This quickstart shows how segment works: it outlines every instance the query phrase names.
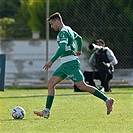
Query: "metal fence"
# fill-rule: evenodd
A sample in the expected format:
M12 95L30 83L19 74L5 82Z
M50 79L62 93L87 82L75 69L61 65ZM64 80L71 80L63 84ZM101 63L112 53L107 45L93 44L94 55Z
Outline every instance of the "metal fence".
M36 4L35 10L30 10L24 1L15 0L19 2L18 9L14 14L10 14L14 9L10 10L11 7L5 8L0 16L1 20L0 26L1 30L0 41L0 46L1 52L6 54L6 61L5 86L9 87L16 86L36 87L41 86L46 86L47 79L52 73L60 64L60 60L57 60L50 70L48 72L48 76L46 71L42 68L48 57L50 59L57 49L56 36L57 33L50 29L46 32L46 14L50 12L50 14L56 11L58 11L62 14L63 20L65 24L70 26L83 37L83 54L80 58L81 62L81 66L82 72L89 69L88 63L88 59L93 52L87 49L88 45L98 39L102 38L110 49L112 49L118 60L118 65L115 66L115 71L113 80L111 82L111 86L124 85L128 85L133 86L133 47L133 33L132 10L132 0L127 2L126 0L119 1L115 2L108 0L100 2L99 0L77 0L79 1L72 0L68 0L64 1L58 0L56 2L52 0L51 1L37 0L31 4ZM37 16L38 22L34 24L41 30L35 31L29 26L29 20L33 17L31 13L29 13L34 11L34 17L37 13ZM68 78L59 86L72 86L73 84ZM7 24L5 18L7 17L15 19L14 23ZM49 39L45 36L50 32ZM48 1L50 5L49 8L46 8L48 5ZM42 8L39 13L39 6ZM11 20L7 20L8 23ZM48 42L48 48L47 45L47 40ZM24 12L24 15L21 13Z

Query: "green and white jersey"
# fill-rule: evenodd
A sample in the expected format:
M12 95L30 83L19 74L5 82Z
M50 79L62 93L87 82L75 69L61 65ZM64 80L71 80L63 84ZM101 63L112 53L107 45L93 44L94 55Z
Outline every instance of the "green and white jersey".
M75 41L76 41L78 48L77 46L78 50L78 51L82 51L82 40L81 36L80 36L68 26L64 26L58 34L57 36L57 40L59 47L56 53L52 59L50 60L53 62L59 57L61 57L61 62L64 63L74 60L78 59L78 57L76 55L76 48Z

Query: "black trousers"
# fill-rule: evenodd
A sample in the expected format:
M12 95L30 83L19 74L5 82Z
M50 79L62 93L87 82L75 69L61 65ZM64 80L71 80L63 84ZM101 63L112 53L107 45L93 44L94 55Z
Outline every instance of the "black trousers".
M109 82L113 77L113 72L111 70L107 70L103 69L105 70L96 71L92 72L94 71L84 71L83 76L84 74L85 80L85 82L88 83L88 84L96 87L96 85L94 79L99 79L101 82L101 86L105 87L104 88L104 91L107 92L111 91L110 90ZM78 86L74 85L74 91L81 91L76 87Z

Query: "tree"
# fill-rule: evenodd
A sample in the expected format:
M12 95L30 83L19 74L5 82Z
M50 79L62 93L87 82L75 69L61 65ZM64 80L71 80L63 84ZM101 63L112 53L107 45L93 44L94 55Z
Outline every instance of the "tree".
M46 2L43 0L37 0L39 1L33 0L29 0L27 4L29 13L30 13L30 16L28 21L29 27L30 27L32 31L40 31L42 25L45 20L44 15L45 17L45 14L46 10L45 12Z
M0 18L0 29L1 27L0 34L0 38L7 38L10 33L11 31L12 33L12 29L10 28L8 28L8 26L13 24L15 21L14 19L5 17L4 18Z
M13 18L13 17L17 12L19 8L21 3L20 4L20 0L8 0L8 2L5 0L0 0L0 18L9 17Z
M70 25L74 30L82 36L84 40L88 41L88 43L95 42L99 38L105 39L104 40L112 50L116 52L116 55L120 61L117 66L119 67L123 67L123 59L128 61L124 67L132 66L131 65L132 60L131 56L132 56L129 52L132 48L132 33L133 23L132 19L133 17L132 12L133 4L132 0L121 0L117 1L111 0L55 0L50 0L50 14L55 13L53 12L59 11L61 14L66 25ZM15 25L13 25L14 32L13 37L31 37L31 31L40 31L41 38L45 38L46 34L46 0L8 0L8 2L1 0L0 3L0 13L1 17L5 17L9 16L15 19ZM55 32L50 32L50 38L55 38L57 33ZM124 49L122 48L124 44Z
M5 38L10 38L13 31L12 26L12 25L15 21L14 17L16 13L17 13L20 6L20 1L18 0L8 0L8 2L4 0L1 0L0 3L0 25L1 29L0 33L0 37Z
M21 1L21 5L17 13L14 17L16 21L15 25L13 25L13 32L12 37L15 38L27 38L31 37L31 30L28 25L28 23L30 16L28 9L27 2L27 0L21 0L20 3Z

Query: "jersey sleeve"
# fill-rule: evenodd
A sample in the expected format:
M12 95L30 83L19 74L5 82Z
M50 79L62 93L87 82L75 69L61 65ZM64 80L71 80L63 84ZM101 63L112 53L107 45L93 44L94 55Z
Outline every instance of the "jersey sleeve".
M56 54L52 57L51 62L54 63L61 55L65 50L65 45L64 44L60 45L60 46L56 52Z
M52 58L51 60L53 64L62 54L62 53L66 51L66 49L68 42L68 38L66 33L64 32L63 32L59 35L59 39L58 43L59 47L55 54Z
M77 49L78 51L82 51L82 37L75 32L74 33L74 37L76 41L78 48Z

